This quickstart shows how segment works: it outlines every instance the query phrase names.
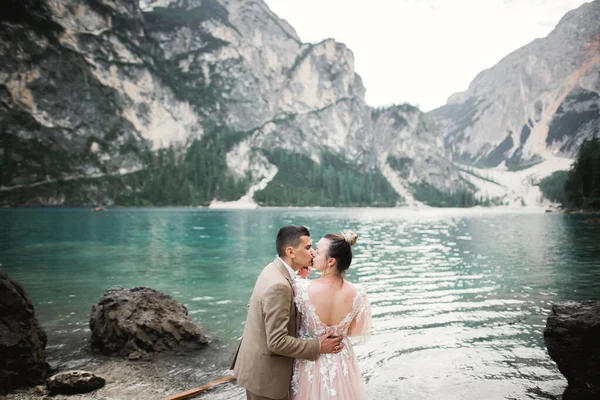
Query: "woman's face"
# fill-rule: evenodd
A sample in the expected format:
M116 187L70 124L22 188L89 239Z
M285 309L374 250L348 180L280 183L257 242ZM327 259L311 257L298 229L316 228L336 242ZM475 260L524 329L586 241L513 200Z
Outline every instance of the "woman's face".
M315 257L313 261L313 268L314 268L322 272L327 268L327 264L329 259L328 255L327 257L330 242L329 239L323 238L317 243L317 247L315 253Z

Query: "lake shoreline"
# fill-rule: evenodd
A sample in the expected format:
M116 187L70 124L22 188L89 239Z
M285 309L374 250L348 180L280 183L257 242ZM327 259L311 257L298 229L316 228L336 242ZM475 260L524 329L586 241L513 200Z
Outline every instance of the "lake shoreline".
M299 210L332 210L355 209L389 210L412 211L443 210L484 210L507 211L547 211L556 213L579 214L600 214L600 210L585 210L581 209L569 210L546 205L524 206L483 206L479 205L471 207L438 207L425 205L419 206L404 206L390 207L368 206L354 206L350 205L338 206L284 206L261 206L244 208L230 207L190 206L185 205L149 206L103 206L103 210L96 211L94 205L39 205L24 205L12 206L6 205L0 206L0 210L38 209L43 210L59 209L70 210L87 210L101 212L112 210L116 210L137 209L142 210L162 209L166 210L171 209L206 210L217 211L241 211L264 210L286 210L290 209Z
M562 210L558 211L561 212L565 214L578 215L600 215L600 210L596 210L576 209L564 209L566 210Z
M143 361L132 361L122 358L117 358L98 356L93 358L86 364L77 369L89 371L107 380L105 386L92 392L72 395L56 395L49 397L58 400L80 400L91 399L114 400L159 400L194 388L226 375L225 371L216 370L199 372L195 371L182 371L173 372L174 365L172 361L167 362L159 356L156 358ZM28 387L16 390L6 395L0 396L0 400L20 400L41 399L44 395L36 390L36 387ZM61 369L61 371L53 371L52 375L56 373L74 369ZM226 385L236 386L235 382Z
M133 362L123 359L110 359L103 360L97 359L81 368L105 379L105 386L97 390L87 393L72 395L56 395L51 397L58 400L67 399L75 400L94 399L119 400L123 399L138 400L146 400L163 398L190 389L189 386L175 378L168 375L168 371L153 362ZM17 390L5 396L0 396L4 400L23 400L43 397L34 386Z

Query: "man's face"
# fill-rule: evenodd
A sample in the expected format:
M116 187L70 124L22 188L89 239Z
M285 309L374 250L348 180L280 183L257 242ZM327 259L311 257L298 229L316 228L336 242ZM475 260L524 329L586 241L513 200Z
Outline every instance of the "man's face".
M312 239L308 236L302 236L300 239L300 243L297 248L292 248L292 255L291 260L294 265L289 265L295 270L296 270L302 267L307 267L312 265L315 254L312 248Z

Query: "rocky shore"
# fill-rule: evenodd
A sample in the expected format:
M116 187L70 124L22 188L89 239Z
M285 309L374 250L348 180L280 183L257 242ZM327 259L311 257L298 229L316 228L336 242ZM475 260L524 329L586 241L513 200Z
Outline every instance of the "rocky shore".
M161 399L205 384L226 374L231 358L216 339L213 347L204 329L192 322L185 307L169 296L150 288L143 287L127 288L120 287L109 289L97 304L93 305L90 318L91 346L82 349L82 358L77 362L62 366L59 360L46 359L46 334L37 321L32 303L22 285L7 275L0 265L0 335L0 399L10 400L43 398L48 396L48 390L54 392L52 398L122 400L144 400ZM59 372L64 374L47 381L50 377ZM65 396L59 393L78 393Z
M66 399L74 400L85 399L120 400L128 399L133 400L150 400L159 399L190 389L190 382L178 379L170 374L165 365L153 362L133 362L122 359L99 359L84 368L106 379L106 385L98 390L89 393L70 395L57 395L50 397L57 400ZM0 396L1 400L22 400L41 399L45 397L34 388L21 389L4 396Z
M132 361L124 358L95 355L86 363L77 366L77 368L90 371L106 380L104 387L89 393L69 395L44 396L33 387L19 389L4 396L0 395L0 400L33 400L37 399L76 400L90 399L113 400L159 400L177 393L189 390L221 377L228 372L224 366L231 356L218 349L211 349L206 352L182 353L177 354L159 355L145 361ZM214 389L201 397L210 400L240 399L244 398L243 391L234 383L228 383ZM194 363L189 362L193 357Z

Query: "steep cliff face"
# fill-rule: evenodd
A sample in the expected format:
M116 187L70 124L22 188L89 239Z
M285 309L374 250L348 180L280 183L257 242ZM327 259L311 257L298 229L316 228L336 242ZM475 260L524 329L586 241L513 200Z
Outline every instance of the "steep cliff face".
M373 122L373 133L375 140L375 147L379 165L384 175L396 190L403 195L408 205L420 205L419 193L414 185L425 183L446 192L455 192L466 189L469 185L461 180L459 171L450 161L445 151L442 138L430 118L415 107L405 104L382 109L374 110L372 114Z
M256 178L262 176L253 167L264 151L269 151L277 148L290 152L303 154L319 163L319 152L343 153L345 157L365 166L374 166L371 128L368 108L364 100L365 90L359 77L354 73L352 53L343 45L330 40L301 49L294 62L286 72L286 77L281 86L263 98L274 111L270 118L256 127L248 138L234 147L227 155L228 164L232 170L244 173L249 167Z
M343 45L331 40L316 44L303 44L289 25L274 15L262 1L238 1L210 2L204 1L173 1L167 9L159 6L160 2L148 2L143 5L149 28L170 62L183 73L184 79L195 93L204 88L207 92L205 96L215 102L222 121L235 130L249 133L246 139L236 144L227 155L228 168L239 177L251 172L254 179L261 179L271 172L262 151L277 148L306 155L315 159L320 151L343 152L349 157L368 164L371 151L369 138L370 130L367 107L364 100L365 90L359 77L354 70L353 54ZM200 23L209 6L221 18L212 18ZM193 22L183 23L188 18Z
M3 175L0 184L4 186L41 182L46 180L96 176L104 174L132 172L142 167L141 153L150 147L198 133L199 129L198 116L189 103L178 99L172 89L162 78L156 59L160 57L153 42L147 40L141 12L135 2L69 1L53 1L28 0L12 2L9 15L4 15L0 26L2 62L0 68L0 120L2 124Z
M432 111L430 115L442 130L446 146L455 160L484 167L504 165L510 169L521 169L554 156L573 157L583 139L599 133L600 121L598 96L600 82L600 1L594 1L566 14L554 30L545 38L536 40L506 57L493 67L480 73L472 82L466 92L453 95L445 106Z
M71 32L53 20L53 11L48 4L38 1L13 2L8 15L3 15L1 34L0 99L0 118L2 125L2 144L3 156L2 185L35 181L59 174L93 174L103 169L108 170L135 166L135 157L130 156L129 147L143 145L143 139L137 134L128 120L122 116L126 106L124 99L113 89L102 84L94 74L86 58L73 48Z
M115 2L104 0L28 0L14 3L13 13L3 17L0 27L2 38L0 77L3 173L0 184L3 195L17 188L28 188L66 180L124 174L148 169L153 151L176 145L180 159L194 140L201 141L200 148L209 152L213 142L225 143L212 156L226 160L226 166L217 170L216 174L258 182L273 175L276 168L265 156L265 152L279 149L304 155L319 163L321 153L336 153L365 169L376 168L369 108L364 101L365 88L355 71L353 55L344 45L331 40L316 44L302 43L291 26L272 13L262 1L222 0L131 1ZM200 188L203 199L219 194L218 183ZM14 191L7 203L29 201L36 190L15 196ZM211 131L209 139L205 134L207 125L225 128ZM130 191L139 191L128 181L117 192L129 187ZM61 194L54 202L65 200Z

